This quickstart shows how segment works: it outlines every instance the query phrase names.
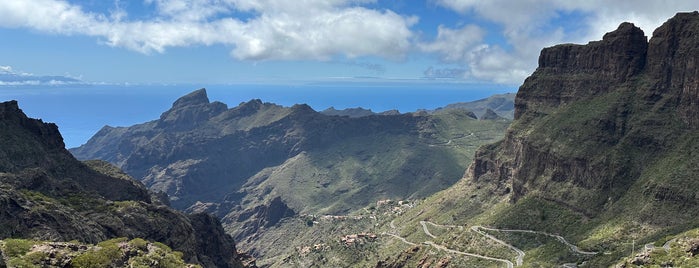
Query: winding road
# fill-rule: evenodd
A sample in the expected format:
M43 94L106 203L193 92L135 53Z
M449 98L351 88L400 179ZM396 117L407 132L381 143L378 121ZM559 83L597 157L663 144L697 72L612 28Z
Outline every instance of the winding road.
M506 229L501 229L489 228L481 226L474 226L470 228L475 231L481 233L476 229L482 229L490 231L503 232L515 232L524 233L539 234L548 236L556 238L560 242L564 244L570 248L574 252L578 254L587 255L595 255L598 253L596 252L584 251L580 250L577 246L570 243L563 237L559 235L552 234L545 232L528 230Z
M469 229L495 242L505 246L511 249L517 253L516 262L516 266L521 266L525 255L525 252L518 248L487 233L483 230L499 232L513 232L537 234L553 237L570 248L573 252L584 255L594 255L598 252L593 252L580 250L577 246L570 243L564 238L562 236L539 231L511 229L499 229L480 226L473 226ZM504 263L509 268L513 268L515 264L509 260L486 256L472 253L464 252L448 248L446 246L437 244L431 241L426 241L422 243L431 246L435 248L449 253L484 259ZM463 231L463 226L447 225L441 225L426 221L420 221L424 233L431 238L438 238L428 230L427 224L441 228L459 228ZM414 246L418 244L409 241L398 235L384 232L382 235L388 235L398 239L407 244ZM562 266L565 267L576 267L576 265L571 263L567 263ZM652 244L646 244L644 248L649 249L655 248ZM394 221L390 221L390 226L392 229L396 229ZM669 241L662 246L667 250L671 241Z
M471 230L488 238L511 249L517 253L517 257L516 260L517 266L521 266L523 262L523 259L525 255L524 251L523 251L518 248L514 247L514 246L503 241L487 233L480 230L481 229L488 230L492 230L494 229L487 228L480 226L473 226L472 225Z
M665 252L669 252L670 248L670 244L676 240L677 239L672 239L665 242L662 247L665 251ZM645 250L647 250L649 251L659 247L655 247L654 244L655 243L649 243L644 245Z

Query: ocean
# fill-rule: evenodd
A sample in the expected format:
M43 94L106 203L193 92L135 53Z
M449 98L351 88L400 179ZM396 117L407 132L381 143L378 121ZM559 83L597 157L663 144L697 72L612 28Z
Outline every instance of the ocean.
M17 100L21 108L28 116L57 124L63 136L67 148L80 146L105 125L114 126L126 126L158 119L161 113L169 109L176 99L199 88L206 88L210 101L219 101L227 104L229 109L252 99L259 99L285 106L306 103L319 112L331 106L337 109L360 107L378 112L394 109L404 112L411 112L420 109L434 109L451 103L472 101L492 95L516 91L515 87L441 82L370 82L269 84L223 85L86 85L60 86L28 86L0 87L0 101Z

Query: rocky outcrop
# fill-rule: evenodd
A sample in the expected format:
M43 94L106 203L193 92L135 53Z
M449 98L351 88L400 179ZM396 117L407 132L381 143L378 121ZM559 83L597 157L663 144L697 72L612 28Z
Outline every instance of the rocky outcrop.
M694 146L691 130L697 127L698 76L696 65L699 46L699 12L678 14L660 27L648 43L642 31L629 23L622 23L616 31L606 34L602 40L583 45L560 45L544 49L539 59L539 67L524 83L517 94L515 106L515 121L502 142L480 148L466 176L474 182L498 184L500 194L508 194L512 203L530 194L565 206L590 217L603 213L632 189L645 189L633 194L650 202L670 202L677 206L688 206L698 203L697 197L676 187L679 180L684 186L693 185L692 171L686 169L679 172L684 175L660 175L671 171L663 163L674 163L673 168L694 161L687 151ZM650 172L657 172L656 176L648 177ZM643 183L637 188L630 186Z
M515 120L530 112L534 117L546 114L562 105L608 92L621 83L642 72L645 66L648 43L642 30L630 23L622 23L616 31L605 34L601 41L590 42L586 45L579 45L569 44L559 45L542 50L539 59L539 66L532 75L528 77L517 93L515 105Z
M239 214L236 220L238 222L244 222L244 231L239 234L236 238L241 239L252 236L261 228L268 228L278 224L282 219L294 216L296 213L293 209L289 208L280 197L276 197L265 205L260 205L254 208L246 210Z
M680 13L655 30L649 44L648 53L647 72L654 82L653 86L643 95L650 101L656 101L668 95L675 97L666 104L668 109L676 109L684 121L694 128L699 127L699 45L699 11L690 13Z
M180 131L191 129L204 123L209 119L227 110L227 106L223 103L217 102L210 103L207 95L205 89L200 89L180 98L175 103L174 101L172 108L162 114L158 122L158 126L163 128Z
M233 241L230 237L224 230L219 220L209 214L201 213L188 215L189 219L195 232L197 247L197 251L200 262L210 264L206 267L235 267L239 262L235 245Z
M157 197L151 196L143 185L105 162L91 162L87 165L75 159L63 146L62 138L55 125L26 117L15 101L0 103L0 238L16 237L52 241L65 241L76 240L88 243L97 243L114 237L141 238L164 243L183 253L186 261L210 267L240 267L232 238L224 233L219 222L202 215L187 216L160 203ZM206 238L206 243L197 240Z

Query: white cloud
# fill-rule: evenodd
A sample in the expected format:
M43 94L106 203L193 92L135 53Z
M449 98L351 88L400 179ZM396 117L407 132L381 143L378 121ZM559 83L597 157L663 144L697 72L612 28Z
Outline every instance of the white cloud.
M80 79L68 76L39 76L24 72L17 72L10 66L0 66L0 86L29 86L42 85L53 86L66 85L85 84Z
M557 0L537 0L519 1L497 0L482 1L476 0L434 0L437 4L453 10L466 16L475 16L495 23L502 26L502 33L511 48L507 50L495 44L484 43L474 48L474 44L467 44L463 47L473 56L462 62L470 68L467 74L470 78L481 79L510 84L519 84L535 69L540 48L561 43L585 43L592 40L599 40L607 32L613 31L622 22L627 21L632 22L643 29L650 38L652 31L679 11L693 11L699 7L695 0L644 1L628 0L611 1L599 0L579 1ZM571 12L582 14L581 21L575 22L580 25L582 32L567 33L563 27L550 24L558 17ZM442 58L446 55L442 51ZM460 48L451 48L458 51Z
M417 18L401 16L391 11L379 11L359 6L373 1L365 0L334 0L330 1L312 0L291 1L273 0L146 0L146 4L155 5L158 16L149 20L125 20L128 16L120 9L114 10L110 16L82 11L80 6L59 0L5 0L0 3L0 27L28 28L51 33L95 36L103 39L104 43L111 46L122 47L143 53L163 52L170 47L222 44L232 47L231 55L237 59L252 60L281 60L303 59L326 60L336 56L354 57L367 56L376 56L394 59L402 58L411 47L412 32L409 28L417 22ZM242 21L229 15L236 12L253 12L256 16L246 21Z
M467 25L459 29L451 29L441 25L438 28L438 33L436 39L432 42L418 44L418 47L425 52L436 53L441 54L441 59L446 62L459 62L470 59L474 48L483 42L483 38L486 32L476 25Z

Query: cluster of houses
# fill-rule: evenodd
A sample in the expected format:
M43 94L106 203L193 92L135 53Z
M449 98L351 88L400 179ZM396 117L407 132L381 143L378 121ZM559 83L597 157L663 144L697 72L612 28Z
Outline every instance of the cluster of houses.
M350 247L350 246L354 246L358 244L362 244L366 242L375 242L378 236L376 234L372 233L359 233L357 234L353 234L342 236L340 240L341 244Z
M363 219L363 216L349 216L331 215L325 215L321 217L324 220L338 220L342 221L347 220L359 220Z
M415 206L415 202L406 200L396 201L390 199L386 199L384 200L380 200L376 202L376 207L378 208L382 207L387 206L389 211L394 214L401 215L404 211L404 209L408 208L412 208Z
M310 253L311 252L320 252L325 251L331 249L329 248L331 247L324 243L319 243L321 244L315 244L312 246L303 246L297 247L297 252L298 250L299 255L304 256Z

